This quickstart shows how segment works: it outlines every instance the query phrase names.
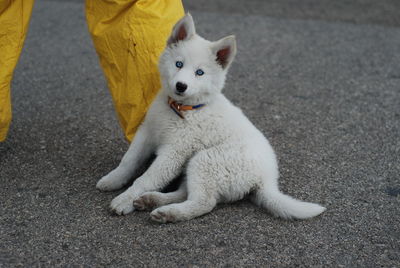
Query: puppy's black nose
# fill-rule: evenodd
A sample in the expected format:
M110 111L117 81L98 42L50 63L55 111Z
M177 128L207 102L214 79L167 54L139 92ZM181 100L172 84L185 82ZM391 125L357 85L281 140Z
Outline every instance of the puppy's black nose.
M187 85L183 83L179 82L178 81L176 85L176 89L179 93L183 93L187 88Z

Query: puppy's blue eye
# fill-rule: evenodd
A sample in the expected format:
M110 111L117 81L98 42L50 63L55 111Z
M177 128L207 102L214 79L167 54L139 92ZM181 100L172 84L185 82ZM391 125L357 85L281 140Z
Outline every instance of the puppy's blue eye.
M201 76L204 74L204 71L200 69L196 70L195 74L196 72L196 75Z
M176 67L178 68L182 68L183 66L183 62L179 61L176 62Z

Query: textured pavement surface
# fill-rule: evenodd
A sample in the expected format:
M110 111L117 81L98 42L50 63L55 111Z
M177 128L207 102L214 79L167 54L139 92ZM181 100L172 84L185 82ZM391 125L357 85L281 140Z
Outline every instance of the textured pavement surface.
M306 221L286 221L275 218L246 200L228 205L221 205L211 213L188 222L161 225L150 222L148 212L137 212L124 217L113 216L108 210L109 202L120 192L102 193L95 189L96 181L117 165L127 147L119 127L108 91L85 22L83 4L79 1L36 1L28 36L12 85L14 118L8 140L0 145L0 267L126 267L290 267L299 266L340 267L400 267L400 6L398 1L345 1L288 1L237 1L185 1L186 7L194 17L199 33L209 39L216 39L229 34L237 34L238 55L228 77L225 93L267 136L279 155L282 191L301 199L320 203L329 208L322 216Z

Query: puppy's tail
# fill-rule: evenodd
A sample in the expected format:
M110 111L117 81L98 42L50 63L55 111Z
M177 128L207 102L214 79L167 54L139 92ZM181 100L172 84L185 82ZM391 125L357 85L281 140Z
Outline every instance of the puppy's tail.
M314 217L320 214L326 210L326 208L314 203L311 203L298 200L286 195L279 191L278 187L272 187L268 189L264 189L264 187L256 191L254 198L254 202L260 206L264 207L270 211L273 215L287 219L305 219Z

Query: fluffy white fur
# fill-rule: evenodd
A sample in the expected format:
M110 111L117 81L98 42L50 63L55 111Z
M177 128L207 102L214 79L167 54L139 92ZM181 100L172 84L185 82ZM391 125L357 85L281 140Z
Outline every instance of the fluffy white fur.
M111 202L111 209L118 214L127 214L137 209L154 209L151 213L151 219L162 223L188 220L209 212L220 202L230 202L242 199L245 195L250 194L255 203L269 210L272 214L288 219L304 219L316 216L326 209L317 204L299 201L280 192L278 186L279 173L275 154L267 139L263 135L246 117L241 110L236 107L221 93L227 72L236 52L236 43L233 35L214 42L207 41L196 34L192 17L188 14L176 24L168 41L167 47L160 58L159 67L162 78L162 89L151 106L133 141L118 167L100 180L97 184L97 188L104 191L110 191L119 189L128 183L134 173L152 153L156 153L157 157L145 173L134 181L133 185ZM206 104L203 108L184 112L185 120L178 117L166 103L169 96L186 105ZM185 172L185 180L177 191L169 193L158 192L182 172ZM188 86L184 93L178 94L176 87L178 81ZM201 68L205 74L200 76L194 73ZM178 60L184 64L182 68L175 67Z

